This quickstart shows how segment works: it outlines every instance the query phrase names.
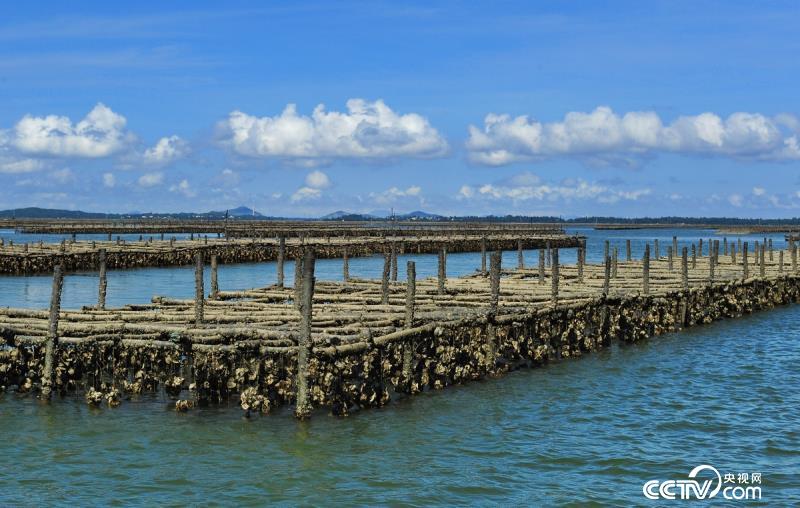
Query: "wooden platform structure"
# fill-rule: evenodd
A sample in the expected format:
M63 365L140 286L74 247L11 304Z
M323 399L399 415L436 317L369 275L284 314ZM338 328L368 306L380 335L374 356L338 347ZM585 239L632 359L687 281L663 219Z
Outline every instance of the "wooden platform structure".
M649 244L641 260L621 261L614 249L602 264L587 264L581 248L576 265L561 265L555 248L548 259L542 249L537 265L503 269L499 250L484 258L474 275L445 279L446 254L440 257L439 277L416 280L414 263L409 261L407 281L396 280L396 258L386 254L381 280L315 281L313 248L306 248L294 289L276 286L235 292L219 292L214 271L209 294L203 286L204 258L197 254L194 301L154 297L152 304L105 309L102 275L99 306L78 311L59 311L62 270L55 268L51 311L0 309L0 386L49 394L84 390L90 403L116 405L120 400L147 391L162 390L176 400L177 409L238 397L244 411L266 413L281 405L294 405L296 417L307 418L314 407L324 407L341 416L355 409L382 406L397 394L414 394L563 358L578 356L609 344L612 339L630 341L800 300L796 245L782 252L757 244L751 253L745 241L740 252L733 243L724 255L717 240L705 254L694 245L677 255L669 245L666 257L651 258Z

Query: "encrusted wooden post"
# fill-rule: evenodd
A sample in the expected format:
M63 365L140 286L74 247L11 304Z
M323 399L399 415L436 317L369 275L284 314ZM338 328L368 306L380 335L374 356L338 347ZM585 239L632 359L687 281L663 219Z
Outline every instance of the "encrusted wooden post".
M744 242L742 249L743 271L743 278L745 279L749 278L748 255L748 242Z
M285 260L286 250L286 241L285 236L281 235L279 238L278 252L277 257L277 288L283 288L285 280L284 273Z
M783 276L784 270L784 254L782 249L778 253L778 262L779 274Z
M551 255L552 259L551 263L551 302L553 306L557 305L559 289L559 252L558 248L552 249Z
M731 263L735 265L737 263L736 256L736 244L732 242L731 241L730 247Z
M413 328L415 308L415 300L416 280L415 263L412 261L407 261L407 277L406 296L405 317L404 326L407 330ZM414 341L410 340L403 345L403 362L402 366L403 382L406 392L410 392L412 383L412 370L413 352L415 348Z
M766 245L762 243L760 251L760 260L759 273L762 278L765 276L765 257Z
M539 257L538 276L538 280L539 284L545 284L545 267L546 263L545 258L545 251L539 248Z
M631 241L630 239L626 239L626 261L630 262L632 259Z
M609 293L611 272L611 257L606 257L604 261L604 279L602 293L604 297L607 297Z
M107 271L106 250L101 248L98 252L99 275L98 296L98 301L97 308L104 311L106 305L107 283Z
M217 255L212 255L210 260L211 268L211 290L210 297L213 299L217 299L219 295L218 274L218 259Z
M300 310L301 316L297 352L296 404L295 411L295 418L304 419L310 417L312 408L309 390L309 379L308 365L311 354L312 343L311 339L312 317L312 306L315 282L314 272L315 266L315 256L312 248L307 247L304 254L302 277L302 290Z
M610 244L609 240L604 240L604 245L603 256L604 264L606 259L610 256Z
M688 251L687 247L682 247L681 266L681 271L682 285L684 290L688 290Z
M438 285L437 287L439 295L445 295L446 278L446 253L444 247L440 247L438 255Z
M389 253L384 253L384 263L382 275L381 296L381 302L383 305L387 305L389 300L389 280L390 276L391 256Z
M703 240L701 237L698 242L698 253L699 257L702 257L703 255Z
M654 260L660 260L660 247L659 240L655 238L654 243Z
M302 303L301 301L302 297L303 275L303 259L301 254L299 254L295 260L294 273L294 277L295 277L293 290L294 296L294 303L295 307L300 311Z
M678 245L677 236L673 235L672 240L672 250L673 253L677 258L678 254Z
M667 250L668 260L668 271L673 271L673 248L672 246L668 246Z
M524 259L522 241L520 238L517 243L518 243L517 247L518 253L518 269L522 270L523 268L524 270Z
M546 245L546 258L545 256L546 265L548 268L551 264L552 260L552 251L551 242L547 240Z
M502 255L500 251L495 251L491 253L490 264L490 304L487 328L487 353L486 366L491 371L496 366L496 352L497 348L496 341L496 329L495 320L498 311Z
M727 237L724 237L723 240L723 255L727 256L728 254L728 244Z
M649 294L649 276L650 254L650 246L648 242L645 247L643 258L643 292L645 295Z
M741 238L737 238L737 250L740 252L742 252L742 240Z
M52 392L54 380L54 373L56 361L56 353L58 345L58 327L61 302L61 295L63 287L63 267L59 261L54 268L49 315L48 332L47 332L45 348L45 359L41 382L41 398L45 400L49 400Z
M611 275L613 278L617 278L618 270L618 248L615 246L612 250L612 256Z
M349 261L348 250L345 245L343 252L343 278L344 282L349 282L350 277L349 270Z
M713 244L709 243L709 284L713 286L715 275L715 260L713 254Z
M797 249L798 249L797 245L793 243L792 245L791 254L791 269L793 274L797 274Z
M577 252L577 278L579 283L583 283L584 279L584 274L585 252L585 247L579 245ZM543 267L540 269L540 273L543 274Z
M484 275L487 273L486 267L487 263L487 244L486 246L487 240L485 236L481 240L481 274Z
M774 260L773 253L773 239L771 238L769 238L768 243L769 257L769 261L773 261Z
M203 323L204 315L204 311L203 304L204 306L203 256L202 252L197 252L195 255L195 285L196 289L195 294L195 325L198 326Z
M391 249L390 253L391 257L391 280L396 283L398 276L398 257L397 246L396 242L391 242Z

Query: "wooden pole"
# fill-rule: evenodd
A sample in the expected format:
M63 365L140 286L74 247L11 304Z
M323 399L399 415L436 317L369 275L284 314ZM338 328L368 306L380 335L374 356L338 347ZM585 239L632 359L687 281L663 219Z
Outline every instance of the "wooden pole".
M604 243L603 256L604 264L606 259L610 256L610 244L609 240L605 240Z
M765 275L765 257L766 245L762 243L760 251L760 260L759 275L763 278Z
M688 290L689 286L688 285L688 251L687 247L682 247L681 265L682 285L684 290Z
M713 254L713 244L709 243L709 284L713 286L715 275L715 260Z
M615 245L612 250L611 278L612 277L617 279L618 271L618 249Z
M798 249L797 245L793 242L792 244L791 253L791 269L793 274L797 274L797 249Z
M438 285L437 287L439 295L444 295L446 288L446 255L445 250L443 247L439 249L438 258Z
M412 261L407 261L407 275L406 298L405 317L404 326L407 330L413 328L415 308L415 300L416 280L415 263ZM412 365L413 361L413 353L415 346L414 341L410 341L403 345L403 361L402 368L403 380L406 392L410 394L413 377Z
M727 237L724 237L723 240L723 255L728 255L728 244Z
M736 256L736 245L733 241L732 243L731 241L730 246L731 263L735 265L737 263Z
M398 278L398 257L397 246L396 242L391 242L391 252L390 250L391 257L391 281L396 282Z
M554 248L551 253L552 260L551 271L551 302L554 307L557 305L559 289L559 254L558 248Z
M389 301L389 284L391 261L391 255L387 252L384 256L384 263L382 275L381 296L381 302L383 305L387 305Z
M277 260L277 288L283 288L285 281L284 272L286 249L286 240L284 235L279 236L279 242Z
M660 247L659 240L655 238L654 243L654 260L659 260L660 258Z
M203 255L201 251L198 251L195 255L195 285L196 289L195 294L195 325L199 326L203 323L204 315L204 291L203 270L204 266Z
M769 261L773 261L774 260L773 253L773 239L771 238L769 238L768 243L769 257Z
M668 246L667 250L668 260L668 271L673 271L673 248L672 246Z
M211 266L211 295L210 295L212 299L217 299L219 295L218 274L218 259L217 255L212 255L210 260Z
M611 257L606 257L604 261L604 279L602 293L604 297L608 297L610 287L611 267L612 262Z
M697 268L696 267L697 256L696 247L694 243L692 243L691 248L692 268L693 269Z
M345 247L343 251L343 278L344 282L349 282L350 278L349 269L349 262L348 249Z
M630 239L626 239L626 261L630 262L632 259L631 241Z
M106 305L107 283L107 271L106 250L101 248L98 252L99 272L98 299L97 309L104 310Z
M518 255L518 269L522 270L523 268L524 270L524 259L522 241L521 239L518 239L517 245Z
M742 249L743 271L743 278L745 279L749 278L748 255L748 242L744 242Z
M648 242L645 247L643 258L643 292L645 295L649 294L649 276L650 254L650 246Z
M51 396L54 382L54 373L56 361L56 353L58 345L58 327L61 302L61 297L63 286L63 268L60 262L55 265L52 286L49 314L48 333L47 333L45 349L45 359L41 382L41 398L44 400L49 400Z
M784 254L782 249L778 253L778 260L779 274L783 276L784 270Z
M585 252L585 247L579 245L577 252L577 274L578 282L582 283L584 280L584 274ZM541 278L540 283L543 283L543 277L544 271L542 263L540 258L540 276Z
M487 244L486 246L487 240L485 236L481 240L481 274L484 275L487 273Z
M698 256L702 258L703 254L703 240L701 237L698 242Z
M678 245L677 236L673 235L672 240L672 250L673 253L677 258L678 254Z
M303 279L303 258L299 254L295 260L294 273L295 278L294 283L293 291L294 295L294 303L296 308L300 310L301 306Z
M312 408L309 390L309 378L308 365L311 354L312 306L315 282L314 272L315 266L315 257L313 248L307 247L304 254L302 277L303 283L300 309L301 315L297 353L296 404L295 417L299 419L305 419L310 417Z

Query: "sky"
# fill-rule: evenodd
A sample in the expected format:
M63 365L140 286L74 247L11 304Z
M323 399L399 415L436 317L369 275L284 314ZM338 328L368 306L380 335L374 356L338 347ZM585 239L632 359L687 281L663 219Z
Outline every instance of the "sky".
M421 210L449 215L523 214L552 215L800 217L800 4L796 2L501 2L299 2L139 2L7 2L0 4L0 209L32 206L126 213L224 210L244 205L270 216L314 217L340 210L360 213Z

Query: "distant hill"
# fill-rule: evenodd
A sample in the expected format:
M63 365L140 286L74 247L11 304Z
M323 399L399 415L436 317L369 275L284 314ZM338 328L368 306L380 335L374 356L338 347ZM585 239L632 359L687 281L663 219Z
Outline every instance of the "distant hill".
M82 219L99 219L103 218L116 217L116 214L110 214L86 212L75 210L49 209L34 207L21 208L0 211L0 218L59 218Z
M422 211L414 211L409 213L397 215L396 218L403 220L425 219L432 220L430 219L436 220L444 218L443 216Z

